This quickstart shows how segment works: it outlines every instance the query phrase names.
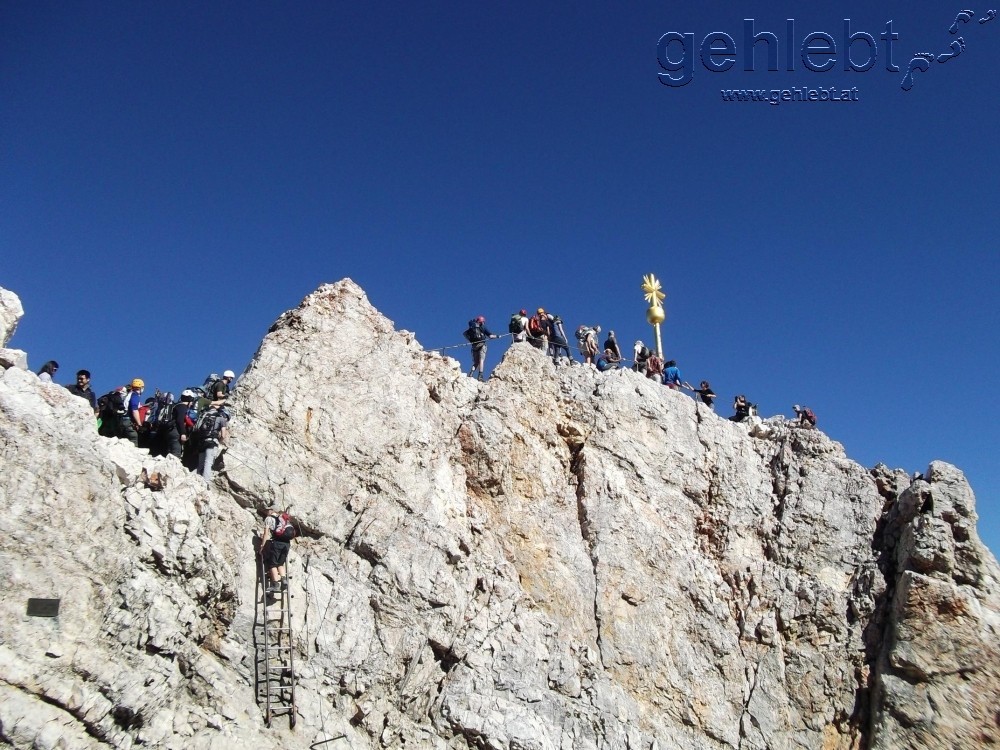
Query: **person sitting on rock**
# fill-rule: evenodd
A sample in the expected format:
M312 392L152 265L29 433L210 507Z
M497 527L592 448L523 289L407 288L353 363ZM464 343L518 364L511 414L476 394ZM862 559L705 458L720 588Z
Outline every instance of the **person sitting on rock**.
M616 369L618 364L614 353L611 349L605 349L603 353L596 359L596 366L599 371L604 372L610 370Z
M606 339L603 345L603 349L606 353L609 349L612 355L612 360L616 365L624 359L614 331L610 330Z
M53 383L53 375L57 372L59 365L57 361L51 360L45 363L40 369L37 374L39 378L42 382L49 383Z
M817 422L817 418L813 411L808 407L802 408L797 404L793 405L793 409L797 417L798 417L797 426L809 429L815 428Z
M734 405L735 414L729 418L730 421L741 422L751 415L751 405L743 394L735 396Z

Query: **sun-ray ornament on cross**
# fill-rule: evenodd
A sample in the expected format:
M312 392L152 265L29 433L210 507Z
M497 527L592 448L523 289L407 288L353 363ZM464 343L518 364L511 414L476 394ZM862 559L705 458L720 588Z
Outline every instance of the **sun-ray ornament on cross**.
M648 321L654 328L656 344L656 353L662 360L663 354L660 326L665 320L666 316L662 303L666 295L661 289L661 285L658 279L652 274L648 274L643 277L642 289L646 300L649 305L646 316Z

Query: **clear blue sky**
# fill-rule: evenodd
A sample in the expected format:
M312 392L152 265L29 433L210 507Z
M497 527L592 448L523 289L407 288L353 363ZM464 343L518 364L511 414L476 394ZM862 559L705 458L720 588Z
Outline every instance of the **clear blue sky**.
M649 336L639 284L647 272L660 276L668 296L664 346L688 380L710 379L726 415L734 393L745 392L766 414L789 413L795 401L815 408L822 427L858 461L922 470L937 457L964 468L978 496L981 534L994 551L1000 547L1000 408L991 394L1000 359L996 329L1000 19L981 24L985 6L953 36L947 30L964 3L630 3L625 11L609 3L73 3L6 0L0 9L0 285L18 292L27 312L11 345L28 351L33 370L51 357L61 361L61 383L86 366L100 392L134 377L174 391L225 368L243 369L274 318L321 284L348 276L362 285L378 308L428 348L458 344L467 319L481 312L501 332L512 310L542 306L563 316L571 330L582 321L615 329L624 345ZM723 102L720 89L790 89L856 89L857 102ZM681 88L661 84L656 46L666 32L692 33L692 81ZM842 70L844 19L882 44L871 70ZM744 18L778 37L780 71L769 71L765 45L758 45L753 73L744 71ZM803 37L828 32L839 47L833 71L812 73L800 60ZM712 31L727 33L737 47L732 70L711 73L697 49ZM950 53L959 35L967 45L958 56L929 64L906 93L899 86L914 52ZM786 71L787 18L795 18L794 71ZM891 19L894 72L880 36ZM871 53L859 37L851 57L860 68ZM675 41L667 54L682 62L684 49ZM490 366L505 347L490 346Z

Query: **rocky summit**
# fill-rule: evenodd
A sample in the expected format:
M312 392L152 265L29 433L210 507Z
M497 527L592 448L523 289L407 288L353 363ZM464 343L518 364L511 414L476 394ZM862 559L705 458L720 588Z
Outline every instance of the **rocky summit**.
M28 372L24 352L0 349L0 548L6 584L0 602L0 743L17 748L488 748L497 750L982 748L1000 744L1000 569L977 537L974 496L958 468L934 461L922 476L853 462L822 431L796 428L782 417L733 424L692 399L626 370L604 373L583 365L558 367L529 345L513 345L485 384L466 377L454 359L423 350L412 333L396 330L350 279L321 287L274 323L232 395L232 438L211 486L170 457L152 457L126 441L99 437L86 402ZM292 708L269 714L261 690L261 591L255 549L267 508L287 508L300 526L289 560L291 647L274 700ZM15 295L0 289L0 343L6 346L23 310Z

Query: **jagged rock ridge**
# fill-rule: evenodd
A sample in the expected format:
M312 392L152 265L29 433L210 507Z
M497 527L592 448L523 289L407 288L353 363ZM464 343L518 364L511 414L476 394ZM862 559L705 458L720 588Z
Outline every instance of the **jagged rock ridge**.
M52 747L53 725L76 739L68 746L304 747L340 736L329 746L476 748L738 748L982 747L998 740L998 572L996 561L976 538L974 498L959 470L937 462L918 480L882 467L867 472L821 432L792 429L779 418L749 427L730 423L689 399L627 371L603 374L582 366L557 368L532 348L514 346L485 386L465 377L456 361L427 352L373 309L358 286L347 280L322 287L274 323L236 391L233 437L217 487L208 489L171 459L149 459L122 442L96 438L83 402L13 366L0 379L2 456L3 552L13 580L2 606L0 737L17 747ZM273 504L290 506L305 530L291 558L296 607L299 720L295 732L263 729L252 688L254 589L251 530L258 511ZM58 625L24 617L25 599L65 592ZM134 483L142 466L170 474L168 489L155 493Z

